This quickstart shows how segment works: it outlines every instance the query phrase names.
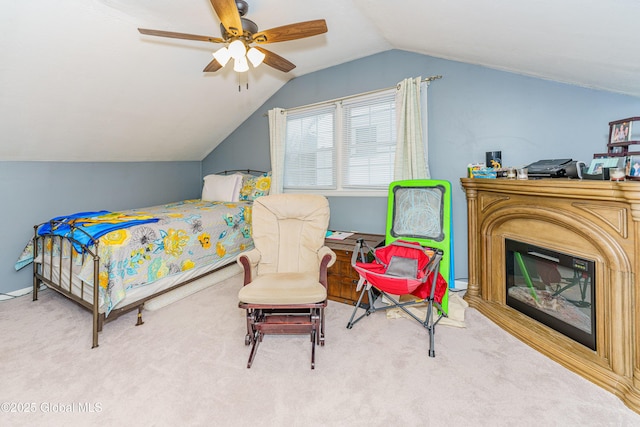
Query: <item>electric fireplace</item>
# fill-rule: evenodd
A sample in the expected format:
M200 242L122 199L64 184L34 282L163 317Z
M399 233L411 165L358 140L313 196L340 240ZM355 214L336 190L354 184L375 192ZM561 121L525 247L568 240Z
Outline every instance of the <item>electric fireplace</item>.
M462 178L461 182L467 196L468 230L468 286L464 298L471 306L522 341L571 370L618 396L633 410L640 413L640 291L640 187L637 182L621 182L567 179L511 180Z
M596 326L594 272L594 261L581 258L515 240L505 239L506 289L506 304L526 315L548 326L591 349L596 351Z

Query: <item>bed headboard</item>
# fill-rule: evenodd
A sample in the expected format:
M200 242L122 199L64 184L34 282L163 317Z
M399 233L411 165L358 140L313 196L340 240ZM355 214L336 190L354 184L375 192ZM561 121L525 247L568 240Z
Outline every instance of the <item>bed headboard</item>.
M201 199L207 201L221 201L225 202L244 201L252 201L261 196L269 194L271 180L270 173L251 169L236 169L234 170L227 170L207 175L203 178L204 182L202 192Z
M233 170L226 170L221 172L217 172L214 174L223 175L227 175L237 173L244 173L258 176L267 173L264 171L249 169L235 169Z

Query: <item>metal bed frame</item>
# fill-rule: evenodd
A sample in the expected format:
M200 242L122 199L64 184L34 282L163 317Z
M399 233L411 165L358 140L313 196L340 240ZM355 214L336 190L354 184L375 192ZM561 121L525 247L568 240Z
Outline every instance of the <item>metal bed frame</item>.
M134 310L138 310L136 326L143 325L142 312L145 302L220 270L233 262L233 257L227 264L192 278L183 281L163 290L112 310L108 317L99 312L99 269L98 242L90 237L91 246L82 244L72 237L51 234L39 235L38 230L45 223L34 226L33 298L33 302L37 300L40 287L44 285L80 305L92 313L92 348L98 347L98 335L102 330L104 324L116 319L122 315ZM75 256L70 256L67 260L61 256L54 257L52 250L47 253L43 249L42 261L37 262L39 248L53 247L54 244L59 244L61 254L66 247L72 254L74 245L82 247L82 251L76 255L82 258L78 265ZM93 258L92 284L80 279L74 280L74 271L79 271L87 258ZM64 223L74 232L78 231L87 234L85 231L67 223ZM87 301L84 294L88 289L92 290L92 301ZM55 229L55 224L63 222L60 221L47 221L52 225L51 230ZM63 272L69 276L64 277ZM79 291L73 287L79 287Z
M98 241L89 236L89 245L83 244L69 236L65 237L53 234L38 235L38 230L41 225L49 223L52 231L60 221L48 221L34 226L34 233L33 292L33 301L37 301L39 288L44 285L80 305L92 313L92 349L99 346L98 334L102 331L104 324L116 319L122 315L134 310L138 310L136 326L143 325L142 312L145 302L214 273L231 264L235 258L230 258L228 263L212 270L186 280L153 294L112 310L107 317L99 311L99 272L100 259L98 255ZM73 254L74 246L83 248L79 254L82 262L78 265L74 265L75 257L70 255L67 266L62 256L54 257L51 250L48 255L43 249L42 261L37 263L39 247L46 248L56 243L57 238L61 254L65 247ZM74 270L79 270L88 256L93 259L93 285L79 279L74 283ZM260 175L266 172L250 169L237 169L220 172L225 175L238 172ZM92 289L93 295L92 301L87 301L84 297L87 289ZM87 232L70 224L64 223L74 232L79 231L88 236ZM45 257L48 258L48 273L45 268ZM63 271L68 274L68 280L63 277ZM79 285L79 291L73 289ZM53 276L56 271L57 277Z

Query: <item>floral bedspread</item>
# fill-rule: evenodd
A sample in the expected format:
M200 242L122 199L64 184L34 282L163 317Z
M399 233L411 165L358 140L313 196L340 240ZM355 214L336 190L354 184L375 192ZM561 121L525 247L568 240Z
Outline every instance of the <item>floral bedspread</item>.
M99 281L101 310L108 314L125 296L127 291L168 276L216 262L224 258L232 257L254 246L251 236L252 201L226 202L213 202L194 199L159 206L121 211L125 215L149 215L159 221L113 231L99 238L98 253L100 260ZM77 276L89 283L93 283L93 259L87 257ZM29 242L16 263L16 269L21 268L33 261L33 242ZM54 248L54 254L60 250Z

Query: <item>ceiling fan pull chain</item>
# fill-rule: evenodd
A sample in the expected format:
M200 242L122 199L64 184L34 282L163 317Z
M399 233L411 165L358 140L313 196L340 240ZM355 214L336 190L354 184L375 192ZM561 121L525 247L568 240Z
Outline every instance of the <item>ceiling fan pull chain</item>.
M247 91L249 88L249 81L248 83L249 78L248 73L243 73L239 72L237 73L238 81L238 89L240 93L241 91L241 87L243 83L242 80L242 76L245 76L246 78L246 83L245 81L246 89Z

